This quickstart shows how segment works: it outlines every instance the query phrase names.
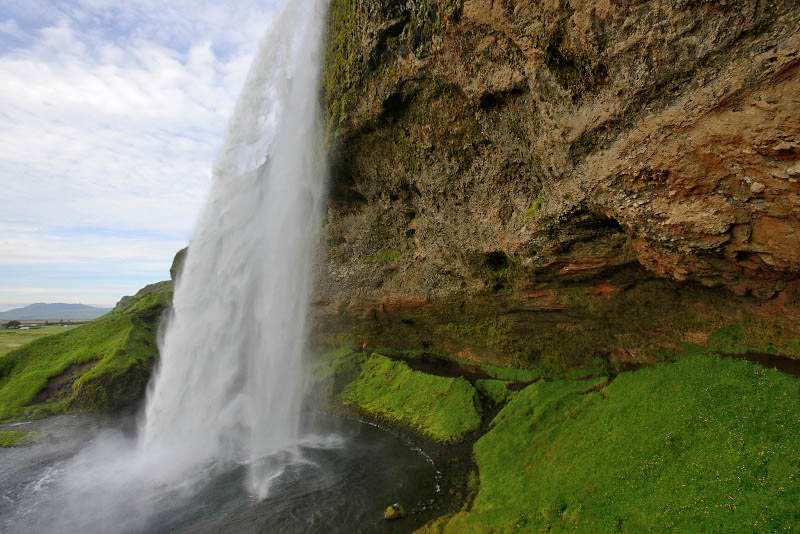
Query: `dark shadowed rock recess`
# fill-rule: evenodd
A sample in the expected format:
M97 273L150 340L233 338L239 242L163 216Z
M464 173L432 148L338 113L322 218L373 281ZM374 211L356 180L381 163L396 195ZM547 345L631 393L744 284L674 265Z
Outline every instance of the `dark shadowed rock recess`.
M655 358L659 348L680 342L703 343L714 329L734 323L783 352L782 340L797 337L800 247L800 5L796 1L560 1L471 0L380 2L370 0L332 0L323 89L327 110L327 139L332 162L332 189L317 268L316 335L320 342L369 339L372 344L442 349L473 359L528 365L540 362L568 368L591 361L617 362Z

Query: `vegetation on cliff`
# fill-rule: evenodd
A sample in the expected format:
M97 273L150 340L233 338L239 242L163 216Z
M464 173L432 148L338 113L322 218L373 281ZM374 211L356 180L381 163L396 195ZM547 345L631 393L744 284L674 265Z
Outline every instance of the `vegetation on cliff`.
M164 309L170 305L172 294L171 282L155 285L133 297L124 298L112 312L87 324L61 333L36 340L8 353L0 359L0 420L23 417L38 417L73 409L109 410L121 408L142 398L157 356L156 337L159 320Z

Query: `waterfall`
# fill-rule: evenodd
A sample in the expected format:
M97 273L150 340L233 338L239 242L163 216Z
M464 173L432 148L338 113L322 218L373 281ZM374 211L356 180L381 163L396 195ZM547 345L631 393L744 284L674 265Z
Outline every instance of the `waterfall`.
M434 479L433 469L404 446L380 441L368 433L361 444L339 433L339 423L315 426L316 435L300 428L303 359L313 263L324 204L326 164L319 108L322 45L328 0L289 0L257 54L229 126L227 139L214 166L212 187L176 285L172 308L160 346L160 357L137 428L131 417L68 416L52 421L53 436L14 457L25 460L5 485L0 505L0 531L14 534L197 532L342 532L367 528L382 529L380 509L404 488L409 501L420 497L413 487L421 472Z
M147 532L157 528L160 518L171 517L180 525L187 506L210 482L241 475L249 501L261 502L284 473L291 479L292 469L316 465L302 458L313 438L298 436L302 387L301 367L311 286L311 268L324 200L325 156L321 144L319 92L323 32L327 9L327 0L294 0L287 2L257 54L229 126L227 139L214 167L212 188L176 286L172 310L160 347L160 361L150 387L145 410L135 438L117 429L100 432L72 459L55 458L14 504L14 515L0 522L0 528L13 533L106 532Z
M310 296L312 256L323 204L325 167L319 127L319 89L323 32L327 3L322 0L294 0L287 3L256 56L229 127L227 140L214 167L213 185L176 286L173 309L160 349L161 358L148 398L137 451L158 469L163 480L180 479L193 471L231 462L249 462L251 490L262 497L267 492L276 454L284 454L297 439L301 389L301 364Z

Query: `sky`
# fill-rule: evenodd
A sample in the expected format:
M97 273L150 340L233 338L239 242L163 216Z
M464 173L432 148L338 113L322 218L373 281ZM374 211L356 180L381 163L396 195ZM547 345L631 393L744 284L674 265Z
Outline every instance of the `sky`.
M168 278L173 255L188 243L211 183L211 170L253 55L283 0L132 0L0 0L0 311L36 302L65 302L109 306L147 284Z

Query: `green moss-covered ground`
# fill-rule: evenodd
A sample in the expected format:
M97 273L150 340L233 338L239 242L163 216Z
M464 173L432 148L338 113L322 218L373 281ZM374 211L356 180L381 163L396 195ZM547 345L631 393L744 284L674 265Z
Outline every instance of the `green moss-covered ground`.
M477 390L465 378L445 378L411 370L406 363L373 354L361 363L359 375L345 387L338 398L341 403L371 416L399 426L409 428L428 438L442 442L459 442L469 433L475 431L481 426L481 406Z
M623 373L618 366L576 368L560 373L546 370L503 368L425 349L404 350L380 349L371 357L346 347L329 353L314 365L314 380L334 384L328 392L343 405L443 442L467 438L477 470L461 508L422 527L421 533L544 532L794 532L800 523L800 382L795 376L745 360L742 353L797 354L797 339L780 324L752 321L727 324L698 339L702 344L676 343L672 352L657 346L647 358L655 364ZM436 371L437 358L446 358L460 364L464 378L444 378L413 369ZM487 426L480 421L500 410ZM449 374L460 368L443 364Z
M139 399L144 391L157 355L156 334L158 322L163 310L171 302L171 283L130 299L107 315L79 327L26 344L0 358L0 421L29 415L34 417L62 412L69 408L83 408L101 410L120 408Z
M512 398L516 392L509 389L508 385L505 381L490 379L482 379L475 382L476 388L488 399L494 404L499 405L504 404Z
M432 525L428 531L457 532L664 532L792 532L800 522L800 451L800 382L795 378L745 361L723 358L700 351L669 363L663 363L640 371L623 373L604 388L599 380L538 382L517 393L493 421L491 430L475 443L474 454L479 470L479 491L470 509Z

